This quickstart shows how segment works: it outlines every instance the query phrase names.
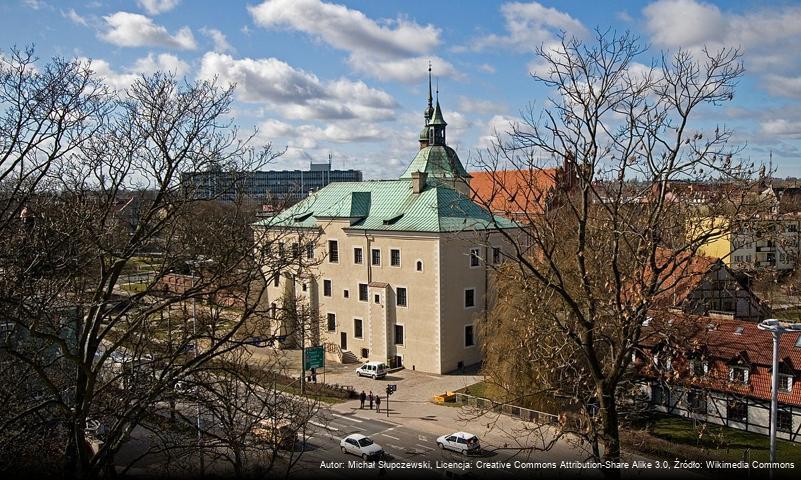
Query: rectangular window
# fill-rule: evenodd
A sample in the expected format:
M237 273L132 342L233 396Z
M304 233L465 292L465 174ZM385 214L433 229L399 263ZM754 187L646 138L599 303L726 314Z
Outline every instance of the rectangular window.
M314 245L313 243L310 243L306 244L306 253L307 259L313 259L314 257Z
M398 287L396 290L396 302L397 306L401 306L406 307L407 305L407 292L406 288L402 287Z
M298 243L292 243L291 246L291 254L293 259L295 258L299 258L300 256L300 248Z
M470 308L475 307L475 289L466 289L465 291L464 298L464 302L465 308Z
M793 433L793 417L792 412L784 409L779 409L777 412L777 430L785 432Z
M338 242L335 240L329 240L328 245L328 251L329 263L338 263L339 254L338 253Z
M689 390L687 393L686 402L688 411L695 413L706 413L707 409L707 402L706 395L703 391L695 390Z
M701 377L707 374L708 370L708 363L701 359L695 358L690 360L690 364L691 370L693 375L697 377Z
M400 250L398 249L391 249L390 252L390 265L394 267L400 267L401 263L401 259Z
M652 386L651 393L651 400L654 405L670 407L670 392L665 386L656 384Z
M359 301L362 301L367 302L368 300L368 285L366 284L360 283L358 288L359 292Z
M727 401L727 418L732 421L742 422L744 423L748 421L748 406L745 402L738 400L731 399Z
M374 303L376 304L380 304L380 296L379 294L375 294L374 297Z
M480 252L478 248L475 248L470 250L470 267L478 267L479 265L480 256Z
M749 369L745 367L735 366L731 366L729 372L729 378L732 383L748 384L749 380Z
M394 330L394 344L397 345L403 345L404 343L404 327L401 325L395 325Z
M278 253L279 257L283 259L285 256L285 247L284 242L279 242L278 247Z
M792 392L793 380L793 376L786 374L779 374L778 383L778 390L784 392Z
M474 328L472 325L469 325L465 326L465 347L470 347L475 345L474 340Z
M362 264L363 262L363 251L361 247L355 247L354 250L354 264Z
M493 264L499 264L501 259L501 249L498 247L493 247L492 251L493 259Z
M349 298L349 290L345 289L343 292L344 298Z
M279 286L280 279L280 275L276 274L274 277L274 286L277 287Z
M380 266L381 264L381 253L380 249L372 249L371 254L371 262L373 266Z
M336 330L336 315L333 313L328 313L327 316L327 331L332 332Z
M327 297L331 297L332 295L332 281L327 279L323 280L323 295Z
M354 319L354 337L357 338L363 338L363 321L360 319Z

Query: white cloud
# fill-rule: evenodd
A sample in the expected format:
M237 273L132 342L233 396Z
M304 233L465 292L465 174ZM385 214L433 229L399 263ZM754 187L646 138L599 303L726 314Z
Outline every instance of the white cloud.
M61 13L64 18L66 18L75 24L84 26L88 26L88 23L86 19L80 15L73 9L69 9L67 12L62 11Z
M339 119L388 120L394 117L395 100L385 91L369 87L364 82L347 80L343 78L331 81L322 81L314 74L295 68L276 58L253 59L247 58L235 59L229 55L209 52L203 56L199 75L201 79L219 78L222 82L236 84L238 97L245 102L262 103L291 119Z
M190 28L184 27L180 29L172 36L165 27L154 23L150 18L142 15L126 12L117 12L111 15L103 17L107 26L107 30L99 34L99 38L112 44L124 47L159 47L181 49L196 49L196 44Z
M348 63L354 71L368 75L382 81L396 81L404 83L415 83L426 79L428 74L427 66L429 61L432 62L434 74L439 77L451 77L463 80L464 76L458 72L452 64L439 57L418 57L383 60L362 55L348 57Z
M138 4L150 15L157 15L166 12L175 8L182 0L138 0Z
M512 117L504 115L495 115L486 123L484 132L479 138L476 147L481 149L490 148L497 143L499 136L502 140L507 134L511 133L513 126L519 124L518 120Z
M45 2L41 0L23 0L23 4L29 8L36 10L39 10L48 6L49 5Z
M227 40L226 36L218 29L204 27L200 29L203 34L212 39L214 46L214 51L220 53L225 53L234 52L235 50L230 44Z
M793 97L801 97L801 58L796 51L801 39L801 5L775 6L758 10L736 13L721 10L718 6L694 0L659 0L644 8L645 24L653 42L658 46L671 49L682 48L697 51L705 46L713 51L725 47L738 47L743 49L746 70L762 77L762 85L772 94Z
M266 28L287 28L305 33L320 39L332 47L349 52L348 64L356 71L378 79L412 83L424 79L427 73L425 62L429 59L434 60L439 75L460 78L459 74L452 64L438 57L427 56L439 43L440 30L431 24L424 26L402 17L375 21L361 12L342 5L313 0L269 0L248 8L256 24Z
M116 90L123 90L131 86L132 83L143 75L149 75L158 72L169 72L179 77L185 75L189 70L189 65L185 62L172 54L160 54L155 56L151 53L146 57L141 58L135 61L131 67L125 68L121 71L117 71L106 61L102 59L89 59L82 56L79 60L83 62L91 62L91 69L100 77L112 88Z
M472 45L473 50L481 50L491 48L513 48L520 51L533 52L544 43L553 41L555 34L562 30L576 36L583 36L587 31L580 21L557 9L546 7L537 2L525 3L504 3L501 8L501 12L505 20L506 35L491 34L475 40Z
M766 135L801 139L801 121L796 120L776 119L771 119L761 123L760 128L761 133Z
M496 70L492 65L488 64L483 64L479 66L480 70L486 73L490 73L491 74L496 72Z
M468 113L483 114L498 114L507 110L507 106L505 104L488 100L484 100L462 96L458 97L458 108Z

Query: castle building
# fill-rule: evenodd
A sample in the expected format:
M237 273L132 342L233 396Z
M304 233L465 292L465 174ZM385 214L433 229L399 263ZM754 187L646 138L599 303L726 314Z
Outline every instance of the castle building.
M478 325L491 303L491 269L513 252L498 229L518 230L516 222L493 214L470 199L469 175L456 153L446 142L446 123L438 100L432 98L429 68L429 93L417 152L399 179L391 180L332 183L275 216L255 223L257 237L286 265L281 274L267 278L267 296L276 334L297 337L297 328L286 322L287 300L292 299L292 310L302 305L319 323L303 332L301 341L306 345L324 344L329 355L344 361L369 360L440 374L482 361Z

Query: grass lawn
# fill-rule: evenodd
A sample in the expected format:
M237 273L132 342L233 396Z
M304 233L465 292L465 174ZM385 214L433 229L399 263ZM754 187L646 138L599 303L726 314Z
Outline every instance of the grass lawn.
M148 284L144 283L128 283L119 286L121 289L134 294L139 293L146 291Z
M660 442L654 453L661 452L662 456L683 458L694 450L700 457L733 461L742 461L744 450L750 449L749 460L769 461L769 437L767 436L722 426L698 422L695 426L691 419L671 416L659 416L649 421L645 431L656 439L666 441ZM793 462L797 465L801 463L801 444L777 439L777 461Z

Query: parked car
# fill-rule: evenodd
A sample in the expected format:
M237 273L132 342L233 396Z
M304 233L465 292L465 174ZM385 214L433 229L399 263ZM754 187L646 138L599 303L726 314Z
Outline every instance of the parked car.
M387 373L387 369L385 364L380 362L367 362L361 366L356 370L357 376L361 377L363 376L370 377L376 379L385 377Z
M439 448L452 450L466 455L480 452L480 445L478 437L473 434L465 432L456 432L456 433L441 436L436 440Z
M381 458L384 454L384 450L379 444L375 443L369 438L361 434L351 434L341 440L340 445L342 452L356 455L361 457L365 460L372 458Z
M275 421L268 419L261 419L251 430L252 434L256 437L276 447L289 450L293 449L296 443L300 443L299 437L297 431L289 420L284 419Z

